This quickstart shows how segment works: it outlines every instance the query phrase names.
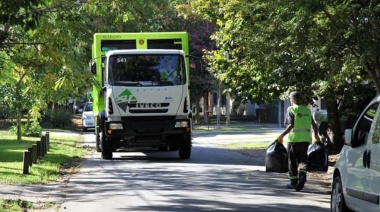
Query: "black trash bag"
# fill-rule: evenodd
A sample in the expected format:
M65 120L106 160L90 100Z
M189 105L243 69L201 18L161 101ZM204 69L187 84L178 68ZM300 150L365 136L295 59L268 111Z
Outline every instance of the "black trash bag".
M288 154L286 149L282 143L280 143L276 140L271 144L269 145L266 151L265 162L266 172L271 172L284 173L288 172Z
M307 164L307 170L310 172L316 171L321 172L327 172L328 170L328 150L324 143L320 142L315 142L309 146L307 154L308 159Z

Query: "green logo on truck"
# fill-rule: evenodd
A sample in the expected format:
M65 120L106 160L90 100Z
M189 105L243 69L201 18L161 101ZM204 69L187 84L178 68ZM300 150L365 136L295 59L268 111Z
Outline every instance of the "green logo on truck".
M137 101L137 99L132 93L129 89L125 89L122 93L120 93L118 97L115 98L115 102L125 113L127 110L128 103L136 103Z

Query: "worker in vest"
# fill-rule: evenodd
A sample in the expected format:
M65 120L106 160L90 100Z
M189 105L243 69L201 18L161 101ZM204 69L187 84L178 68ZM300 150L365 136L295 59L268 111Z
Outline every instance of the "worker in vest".
M316 142L320 142L320 138L318 134L318 130L317 126L312 117L310 109L305 106L301 105L300 98L301 100L301 94L297 91L290 93L290 98L291 106L288 108L285 123L287 127L283 133L276 140L281 143L283 142L283 137L289 133L288 137L289 141L287 147L288 152L290 184L286 184L286 188L293 189L299 191L303 188L306 181L307 167L307 153L308 147L311 141L311 126L312 126Z

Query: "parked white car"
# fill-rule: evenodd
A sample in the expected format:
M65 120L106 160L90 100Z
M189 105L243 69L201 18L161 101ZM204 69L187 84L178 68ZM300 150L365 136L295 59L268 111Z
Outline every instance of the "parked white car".
M89 128L95 128L94 116L92 102L87 102L83 108L82 117L82 130L83 132L87 132Z
M370 103L359 117L353 128L345 130L345 144L342 149L334 168L333 177L331 199L331 211L349 211L349 210L370 212L371 211L380 211L380 206L379 202L380 198L380 119L379 114L380 94Z

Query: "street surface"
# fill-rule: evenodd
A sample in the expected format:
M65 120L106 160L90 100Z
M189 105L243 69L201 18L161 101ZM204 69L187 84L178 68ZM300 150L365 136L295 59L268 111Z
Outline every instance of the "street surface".
M301 211L329 211L329 196L325 190L311 180L307 182L304 189L300 192L284 189L285 184L289 182L287 174L265 173L264 160L241 155L237 152L218 147L218 144L249 140L259 140L265 136L276 137L281 130L275 130L268 135L252 134L237 135L234 139L231 135L194 134L192 154L189 160L180 160L177 151L173 152L148 151L136 152L122 152L114 153L114 160L101 160L100 153L94 152L81 165L80 173L73 175L68 182L64 193L65 197L59 211L65 212L126 211L259 211L267 212L274 211L290 212ZM93 132L85 133L85 145L94 146L94 137Z

